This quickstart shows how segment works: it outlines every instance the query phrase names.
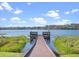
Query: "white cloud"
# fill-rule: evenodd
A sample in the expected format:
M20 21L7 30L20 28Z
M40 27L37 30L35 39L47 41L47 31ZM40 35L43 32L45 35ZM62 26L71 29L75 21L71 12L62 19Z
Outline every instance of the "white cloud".
M48 22L43 18L39 17L37 18L31 18L32 21L39 24L46 24Z
M21 24L10 24L5 27L25 27Z
M0 6L0 10L3 10L2 6Z
M1 6L6 10L11 11L14 9L6 2L3 2L2 4L1 2Z
M22 20L18 17L14 17L12 18L11 19L12 22L16 23Z
M6 21L8 19L4 18L1 18L2 21Z
M8 19L4 18L0 18L0 21L6 21Z
M21 14L23 11L19 9L17 9L13 12L16 14Z
M70 12L68 11L66 11L65 14L70 14Z
M71 13L74 13L79 12L79 9L73 9L72 8Z
M22 20L20 20L22 19L18 17L14 17L10 19L12 21L10 22L17 23L26 23L26 21Z
M60 10L56 10L56 12L60 12Z
M26 4L29 6L32 4L29 2Z
M79 9L73 9L69 11L64 12L66 13L64 14L72 14L78 12L79 12Z
M54 19L60 19L62 17L57 16L59 17L55 17Z
M16 9L12 8L12 7L9 3L5 2L2 2L0 6L0 10L4 10L2 9L7 10L13 13L17 14L21 14L23 11L20 9Z
M48 12L46 15L53 18L58 19L60 18L59 14L60 13L56 12L60 10L53 11L53 10L49 11Z
M55 22L54 25L61 25L70 24L71 22L71 21L66 19L62 19L62 20Z
M58 17L60 15L54 11L48 11L47 16L54 17Z

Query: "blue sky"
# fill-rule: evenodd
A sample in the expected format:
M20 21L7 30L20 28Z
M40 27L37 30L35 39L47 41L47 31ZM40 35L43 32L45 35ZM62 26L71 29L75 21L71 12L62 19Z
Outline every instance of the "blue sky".
M24 26L22 27L34 26L38 26L51 25L55 25L53 24L57 25L61 25L73 23L79 23L79 3L77 2L8 2L10 3L6 2L0 2L0 27L13 27L11 26L15 27L17 26L21 27Z

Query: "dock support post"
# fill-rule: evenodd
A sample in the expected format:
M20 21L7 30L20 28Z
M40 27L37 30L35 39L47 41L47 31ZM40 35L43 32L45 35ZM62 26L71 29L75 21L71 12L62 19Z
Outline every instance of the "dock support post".
M36 32L30 32L30 42L31 42L35 39L37 39L38 33Z
M50 40L50 32L43 32L43 34L42 34L44 38L45 39Z

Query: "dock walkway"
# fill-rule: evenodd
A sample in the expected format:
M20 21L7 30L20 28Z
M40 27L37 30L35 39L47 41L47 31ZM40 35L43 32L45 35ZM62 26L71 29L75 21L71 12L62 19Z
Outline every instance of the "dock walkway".
M47 45L43 37L44 36L38 36L36 44L31 53L29 56L30 57L55 57L55 55Z

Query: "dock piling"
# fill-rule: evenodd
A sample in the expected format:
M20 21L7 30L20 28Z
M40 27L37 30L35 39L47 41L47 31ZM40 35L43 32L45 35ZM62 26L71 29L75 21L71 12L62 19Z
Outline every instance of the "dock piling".
M50 40L50 32L43 32L43 34L42 34L44 38L45 39Z
M31 42L35 39L37 39L38 35L38 33L36 32L30 32L30 42Z

